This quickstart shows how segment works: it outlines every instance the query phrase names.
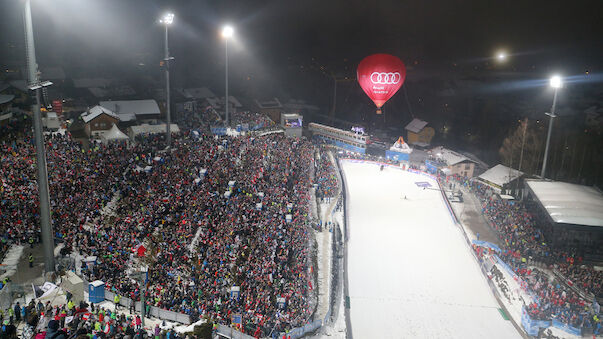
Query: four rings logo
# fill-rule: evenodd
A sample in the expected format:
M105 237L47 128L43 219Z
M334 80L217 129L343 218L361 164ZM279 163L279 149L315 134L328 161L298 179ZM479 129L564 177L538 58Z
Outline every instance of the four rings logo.
M373 72L370 77L372 83L377 84L396 84L400 82L401 78L401 76L399 72Z

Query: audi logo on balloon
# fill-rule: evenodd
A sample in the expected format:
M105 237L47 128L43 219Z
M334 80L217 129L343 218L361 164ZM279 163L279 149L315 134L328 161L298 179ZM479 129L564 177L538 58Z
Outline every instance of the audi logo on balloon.
M373 101L376 107L380 109L401 87L406 77L406 69L402 61L397 57L387 54L374 54L363 59L359 64L357 70L357 78L360 85L363 90Z
M396 84L400 82L401 78L401 76L399 72L373 72L370 77L372 83L375 84Z

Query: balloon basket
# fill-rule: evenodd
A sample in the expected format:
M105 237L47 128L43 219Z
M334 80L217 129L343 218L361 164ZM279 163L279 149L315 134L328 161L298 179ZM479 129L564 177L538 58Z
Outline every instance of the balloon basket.
M376 114L381 115L382 114L382 110L381 109L377 109L376 112Z

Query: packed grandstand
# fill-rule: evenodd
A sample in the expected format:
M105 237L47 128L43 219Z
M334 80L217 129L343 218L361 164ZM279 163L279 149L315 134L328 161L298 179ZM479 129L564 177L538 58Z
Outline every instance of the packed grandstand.
M280 134L261 136L216 137L209 134L210 123L195 127L187 116L189 124L173 141L172 152L163 152L165 141L161 135L141 135L132 143L89 144L85 146L67 133L48 135L46 143L53 225L56 241L64 245L65 251L98 258L95 266L81 266L83 278L88 281L103 280L108 290L140 301L141 286L131 279L129 268L140 262L134 250L143 244L147 250L145 261L150 273L145 298L152 306L189 315L192 321L205 318L257 337L266 337L305 325L312 320L316 303L311 246L312 222L310 216L311 186L316 185L316 199L335 197L339 185L328 147L313 144L304 138L287 138ZM536 298L526 307L531 317L540 320L556 320L587 333L599 333L602 321L592 311L593 302L585 299L586 294L603 298L603 274L574 253L556 251L549 248L534 216L521 203L495 199L488 188L467 178L450 177L469 189L481 200L484 214L501 239L500 257L526 284L524 288ZM39 241L38 203L35 173L35 153L29 120L17 120L4 127L0 142L1 170L0 232L2 236L1 255L5 255L11 245ZM51 330L50 320L58 320L51 329L61 328L73 335L107 331L105 336L132 334L136 329L136 319L106 311L92 313L89 305L54 307L39 306L33 303L26 318L31 332ZM269 120L262 115L248 113L234 118L239 123L270 126ZM473 246L480 258L492 250ZM102 214L101 209L115 203L114 213ZM233 299L230 293L233 286L240 287L240 296ZM64 318L74 316L77 322L65 324ZM241 315L241 322L233 323L234 314ZM212 113L206 109L203 113L207 119ZM354 155L367 160L369 155ZM278 304L283 297L287 305ZM559 276L549 274L554 269Z

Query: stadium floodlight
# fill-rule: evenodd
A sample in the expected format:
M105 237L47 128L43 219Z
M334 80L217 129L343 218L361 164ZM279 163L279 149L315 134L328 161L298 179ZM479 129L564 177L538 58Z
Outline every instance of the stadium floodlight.
M222 36L227 39L233 36L234 32L233 26L227 25L223 27L222 32Z
M164 15L160 20L160 23L162 23L166 25L170 25L173 23L174 15L173 13L169 12L165 14Z
M506 61L507 58L507 54L504 52L499 52L497 55L497 59L499 62L503 62Z
M548 129L547 136L545 151L543 160L543 164L541 172L541 178L543 179L545 178L545 174L548 156L549 147L551 135L552 130L553 120L556 116L555 111L557 99L558 89L563 87L563 83L562 79L559 75L555 75L550 78L550 86L554 89L554 93L553 102L550 113L544 113L549 115L549 125Z
M553 88L557 89L563 87L563 84L562 79L559 75L555 75L551 77L550 82L550 86Z

